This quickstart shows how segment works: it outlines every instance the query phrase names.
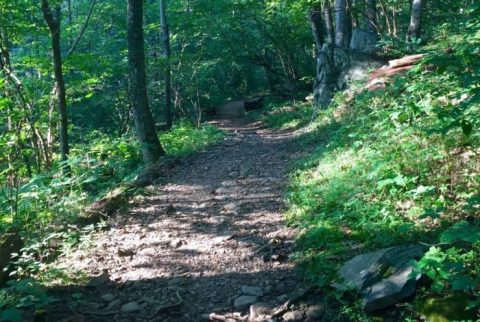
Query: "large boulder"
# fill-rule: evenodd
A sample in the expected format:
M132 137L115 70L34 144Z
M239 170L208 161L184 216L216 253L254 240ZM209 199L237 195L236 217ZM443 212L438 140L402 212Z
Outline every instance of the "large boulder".
M10 270L9 269L9 265L11 260L12 254L20 252L24 245L22 240L17 233L7 233L0 236L0 287L8 280Z
M378 50L377 46L378 40L378 35L372 32L358 28L353 30L352 36L350 44L350 49L355 52L366 54L373 54Z
M342 69L338 77L337 84L337 89L342 90L352 88L352 85L365 83L368 82L371 72L381 67L383 63L383 61L376 59L374 59L366 55L355 53L351 53L350 63Z
M246 115L246 112L245 101L241 100L237 101L233 101L221 106L216 107L215 110L215 114L221 117L241 117Z
M363 298L363 304L365 312L371 312L388 307L412 295L415 291L417 282L422 275L415 270L413 259L418 259L423 256L425 248L421 246L401 246L383 249L375 252L359 255L348 261L341 267L339 274L345 281L341 284L334 284L334 287L345 290L353 288L359 291Z

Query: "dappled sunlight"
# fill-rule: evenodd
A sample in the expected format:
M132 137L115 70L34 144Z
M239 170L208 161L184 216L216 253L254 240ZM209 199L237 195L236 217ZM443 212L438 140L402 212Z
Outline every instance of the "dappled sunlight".
M282 214L284 193L287 185L287 165L300 149L293 144L297 138L288 132L277 133L260 129L255 125L223 121L221 127L229 127L233 134L222 143L188 158L178 165L164 178L165 184L147 188L145 195L134 198L133 207L128 214L123 214L113 219L108 230L98 234L95 245L90 249L79 249L60 262L59 267L87 272L91 276L107 271L111 282L122 285L140 283L153 292L160 284L175 285L183 289L182 294L187 300L195 298L196 305L205 305L200 308L191 308L196 312L209 312L213 302L224 311L231 311L232 301L239 296L238 290L241 285L265 286L270 293L263 298L272 305L279 304L289 292L297 289L285 287L284 280L294 287L293 264L287 260L293 246L294 229L285 228ZM277 283L284 285L279 291L274 288ZM192 316L184 321L197 321ZM170 322L177 319L170 317Z

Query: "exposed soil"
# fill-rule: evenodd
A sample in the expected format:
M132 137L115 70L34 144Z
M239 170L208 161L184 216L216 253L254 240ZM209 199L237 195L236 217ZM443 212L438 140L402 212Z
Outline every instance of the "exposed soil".
M120 214L112 220L109 229L96 235L93 248L77 251L61 261L61 266L101 276L93 279L88 287L82 288L82 292L88 294L84 299L72 299L73 289L61 290L63 306L69 302L76 317L88 321L202 321L202 315L211 313L224 314L238 312L237 316L248 314L250 305L238 306L238 297L260 292L256 299L245 298L272 308L284 302L298 288L293 265L288 259L295 231L285 227L282 214L283 198L288 181L286 176L289 164L299 152L292 132L276 132L264 128L258 123L249 123L245 120L221 120L213 123L230 133L223 142L183 160L156 185L147 188L144 195L135 199L135 204L128 213ZM251 286L255 288L249 290L241 286Z

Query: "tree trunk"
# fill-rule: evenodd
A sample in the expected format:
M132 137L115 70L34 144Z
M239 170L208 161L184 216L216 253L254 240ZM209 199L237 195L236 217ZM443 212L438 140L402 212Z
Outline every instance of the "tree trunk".
M376 0L367 0L366 20L367 30L372 33L376 34L378 33L377 24L377 17Z
M151 164L158 160L159 157L165 153L160 144L156 131L151 111L149 107L146 86L145 58L144 51L143 18L143 8L144 0L128 0L127 34L128 42L129 85L129 97L130 103L133 109L133 115L136 129L136 133L141 146L142 155L146 164Z
M47 0L42 0L41 6L44 18L49 28L51 35L52 48L54 73L57 90L57 96L59 108L59 116L60 148L61 160L64 161L68 159L69 150L68 135L68 129L67 106L65 84L63 75L60 36L61 32L60 25L60 5L56 5L52 11Z
M310 13L310 19L312 31L314 37L316 48L316 57L318 57L318 53L321 49L322 48L325 41L324 38L324 34L322 28L322 21L321 14L319 11L313 10Z
M160 0L160 13L161 35L163 51L163 55L165 59L165 110L166 126L169 130L172 126L172 119L171 96L171 69L170 54L171 56L170 47L170 40L169 29L166 16L166 0Z
M323 9L324 23L327 37L326 38L326 42L331 46L329 46L331 50L330 56L333 57L334 53L335 36L335 32L330 4L327 2L325 2Z
M325 2L323 9L323 25L326 29L324 34L322 29L322 23L321 19L322 15L318 12L314 11L310 12L310 20L313 34L316 46L316 58L317 66L316 77L314 87L314 101L315 105L324 108L330 104L335 89L334 64L334 32L330 6ZM324 35L325 33L327 36L325 39ZM314 114L316 116L316 108Z
M335 9L336 23L335 42L338 47L348 48L349 46L352 33L352 25L351 16L349 12L349 5L348 0L335 0Z
M411 13L410 25L409 25L407 37L407 41L412 41L421 37L422 19L424 1L422 0L413 0L412 2Z

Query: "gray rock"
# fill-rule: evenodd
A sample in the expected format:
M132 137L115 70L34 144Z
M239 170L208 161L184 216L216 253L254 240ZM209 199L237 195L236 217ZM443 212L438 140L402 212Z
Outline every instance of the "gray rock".
M185 244L186 244L186 242L182 240L178 239L176 240L172 240L170 243L170 247L177 249L178 248Z
M367 58L360 54L352 54L351 57L350 63L342 69L337 79L337 85L339 88L346 89L350 88L356 84L361 83L368 81L369 76L371 71L381 67L382 66L382 62L374 60Z
M366 54L371 54L378 50L377 46L378 40L378 36L374 33L358 28L353 30L352 36L350 44L350 48L354 51Z
M294 322L303 321L304 319L303 313L300 311L292 311L284 314L282 317L285 322Z
M257 319L269 313L270 309L267 304L259 302L250 306L250 309L249 320L252 320Z
M365 312L370 312L388 307L413 294L415 290L416 283L420 277L420 273L414 273L414 268L412 263L412 259L417 259L423 256L425 249L421 246L401 246L383 249L375 252L359 255L345 263L339 272L341 277L346 281L342 284L333 284L334 287L345 290L351 288L359 290L362 295L364 308Z
M121 311L124 313L128 313L137 312L141 310L141 308L139 304L135 302L130 302L123 305L122 304Z
M413 294L416 288L416 283L422 275L419 273L414 273L414 267L407 265L388 278L384 279L363 291L362 294L364 299L363 303L365 312L372 312L392 305Z
M105 270L99 275L94 277L88 282L87 287L98 287L103 285L109 282L110 280L110 276L107 270Z
M109 293L104 295L100 298L104 301L107 302L112 302L115 298L116 297L112 294Z
M242 293L248 295L258 296L260 297L264 295L262 288L258 287L242 285L241 288Z
M277 283L275 288L278 293L285 293L287 291L287 287L286 286L283 282L278 282L280 283Z
M283 302L287 301L290 298L288 294L283 294L279 296L278 295L277 299L280 303Z
M114 300L108 304L108 305L106 309L107 311L109 310L116 309L120 307L122 303L120 299L116 299Z
M307 321L311 321L312 322L316 321L320 321L325 312L325 309L323 305L316 305L308 308L305 313Z
M221 225L228 221L229 217L225 216L214 216L216 217L212 217L210 220L211 223L217 225Z
M242 295L235 299L234 303L234 307L237 309L242 309L247 306L255 303L256 302L258 297L256 296L246 295Z

